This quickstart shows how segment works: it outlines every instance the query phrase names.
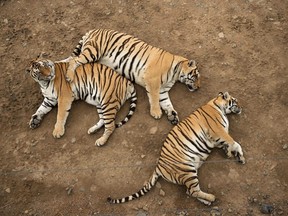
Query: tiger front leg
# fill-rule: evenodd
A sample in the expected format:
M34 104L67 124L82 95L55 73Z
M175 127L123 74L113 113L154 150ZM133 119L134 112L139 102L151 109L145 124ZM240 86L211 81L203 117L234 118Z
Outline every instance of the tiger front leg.
M177 113L174 109L170 99L169 97L168 90L161 90L160 95L160 105L163 110L164 110L167 115L168 120L173 124L175 125L178 124L179 120L179 118Z
M160 89L155 87L155 85L147 84L146 87L147 94L149 99L150 107L150 113L152 117L156 119L160 119L162 115L162 113L159 101L160 98L159 93Z
M245 164L245 158L244 158L242 149L239 143L236 142L228 133L228 132L223 129L219 130L216 131L218 132L211 132L211 137L215 142L216 143L215 147L222 148L223 148L228 158L230 158L234 155L238 160L240 163Z
M72 102L73 102L73 98L68 96L64 98L60 98L59 100L57 116L57 120L54 128L53 133L54 138L59 138L63 136L65 132L65 124L70 111Z
M44 116L45 115L53 109L51 108L57 104L57 100L55 100L44 98L44 100L40 106L37 110L32 116L29 122L29 127L32 129L34 129L40 126L40 124Z
M224 147L227 155L230 159L234 153L234 155L240 163L245 164L245 159L244 157L242 148L240 144L234 141L235 142L231 145L227 145L229 146Z

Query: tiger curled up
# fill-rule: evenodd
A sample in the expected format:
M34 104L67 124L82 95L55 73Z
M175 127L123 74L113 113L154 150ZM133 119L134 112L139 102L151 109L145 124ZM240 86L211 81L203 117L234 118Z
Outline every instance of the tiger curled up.
M119 127L128 121L135 111L137 99L136 92L133 84L127 79L106 66L96 63L86 64L76 69L74 81L70 83L66 80L65 76L68 67L68 63L62 62L57 63L40 57L32 61L29 68L27 70L31 76L40 86L44 99L42 103L35 113L33 114L29 124L32 129L38 127L44 115L51 111L52 107L58 103L57 121L53 133L54 138L59 138L65 133L65 123L69 113L73 101L79 99L84 100L88 103L96 106L99 116L99 121L88 130L88 134L94 133L104 125L105 129L104 133L101 138L97 139L95 145L100 146L106 142L116 127ZM125 101L130 99L130 110L126 117L120 122L115 125L115 121L116 113L125 102Z
M209 155L213 148L223 148L229 158L233 155L244 165L245 160L241 146L228 134L229 123L226 114L233 113L240 114L242 109L238 104L237 99L230 96L228 92L224 93L221 93L215 98L210 101L205 105L199 108L188 117L182 121L172 129L164 142L156 168L149 180L138 192L126 197L119 199L113 199L109 197L107 200L111 203L123 203L140 197L147 193L154 186L159 177L162 177L169 182L181 185L185 185L187 188L187 194L192 196L207 205L210 205L215 199L214 195L201 191L197 174L198 169Z
M133 82L138 84L145 88L148 95L150 106L150 113L154 118L159 119L162 114L161 108L166 112L169 121L173 124L177 124L179 121L178 114L174 109L169 97L169 91L176 81L184 82L190 91L197 90L200 86L200 75L195 61L186 59L186 58L172 54L159 48L154 47L133 36L112 30L102 29L96 29L90 31L83 36L74 50L72 56L62 61L69 61L69 65L66 78L69 82L74 80L74 72L77 67L88 62L98 62L106 65L110 67Z

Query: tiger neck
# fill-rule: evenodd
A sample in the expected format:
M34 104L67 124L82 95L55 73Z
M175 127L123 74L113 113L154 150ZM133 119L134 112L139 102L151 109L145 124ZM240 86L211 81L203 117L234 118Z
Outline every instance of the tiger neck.
M69 62L54 62L55 68L55 78L59 77L64 76L64 77L66 81L65 75L66 75L69 64Z
M182 64L186 61L187 61L187 59L183 57L179 56L174 56L173 67L170 68L173 68L173 73L174 75L172 76L177 77L178 80L180 80L180 76L181 72L180 74L182 68Z

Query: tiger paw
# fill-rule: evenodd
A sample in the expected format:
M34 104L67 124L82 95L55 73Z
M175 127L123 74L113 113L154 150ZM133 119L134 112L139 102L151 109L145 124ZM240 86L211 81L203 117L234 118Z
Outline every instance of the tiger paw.
M235 158L236 157L238 162L242 164L245 164L245 159L243 155L239 155L241 154L237 152L233 153L235 154Z
M90 134L96 133L95 132L99 129L94 126L92 126L92 127L88 129L87 133Z
M215 197L213 194L205 193L203 192L201 197L197 197L198 200L206 205L211 205L211 203L215 201L216 198Z
M72 81L73 83L74 77L74 72L70 70L67 70L67 72L65 76L66 80L67 81L71 83Z
M59 127L55 127L53 131L53 137L55 138L59 138L64 135L65 131L64 126L63 128Z
M98 139L97 139L95 143L95 145L100 147L101 146L105 144L107 140L103 137L102 137Z
M41 117L40 119L37 115L32 115L32 117L29 122L29 127L32 129L34 129L40 126L41 121Z
M152 110L151 108L150 112L151 116L156 119L160 119L162 115L162 113L161 109L159 109L155 110L157 109Z
M178 124L179 120L179 118L176 111L173 110L171 114L169 116L169 113L167 117L168 119L171 123L171 124L175 125Z

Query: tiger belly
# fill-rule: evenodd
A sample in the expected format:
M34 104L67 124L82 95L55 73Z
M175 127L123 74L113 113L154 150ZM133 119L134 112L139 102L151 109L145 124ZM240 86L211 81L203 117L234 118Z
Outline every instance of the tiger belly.
M86 102L89 104L96 106L100 105L98 104L100 103L96 100L94 100L92 96L88 96L85 101Z

